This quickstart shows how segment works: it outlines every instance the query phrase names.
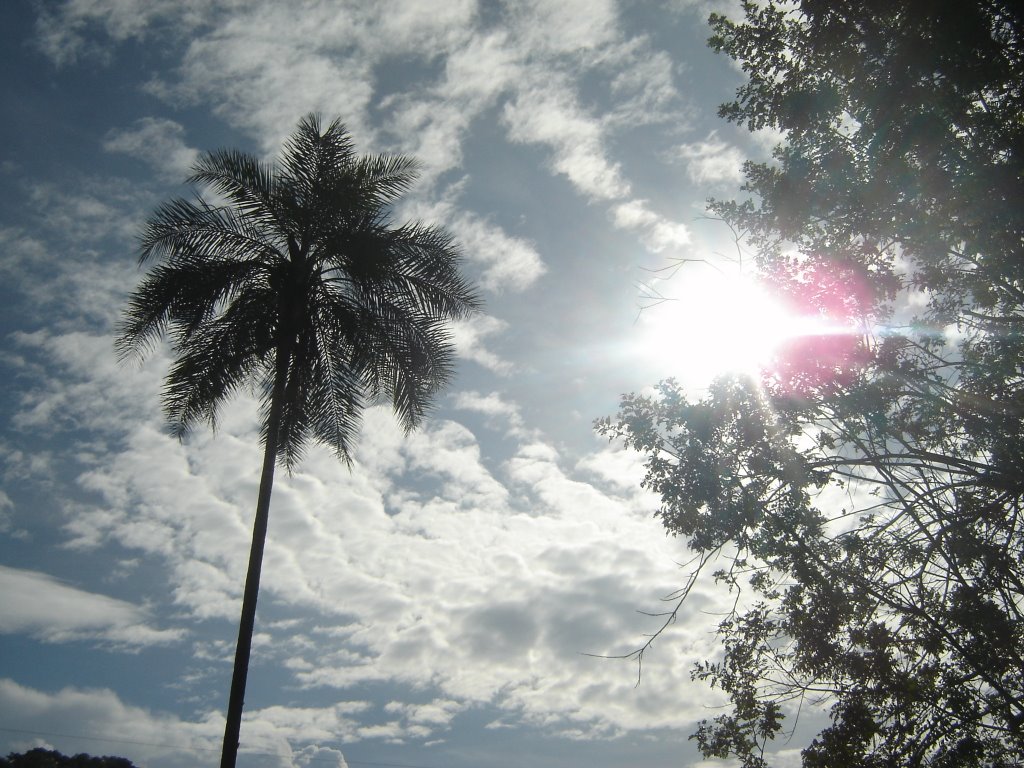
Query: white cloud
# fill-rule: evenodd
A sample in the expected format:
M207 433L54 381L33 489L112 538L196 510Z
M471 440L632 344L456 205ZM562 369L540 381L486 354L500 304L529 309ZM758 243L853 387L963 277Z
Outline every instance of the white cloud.
M196 434L190 450L150 426L140 426L129 432L116 469L101 464L79 476L81 487L104 496L109 504L80 510L65 524L74 546L93 549L112 539L127 547L167 559L175 603L198 617L236 619L245 569L260 459L255 418L244 434ZM224 472L224 485L216 490L210 487L209 473ZM202 474L192 463L212 461ZM232 407L243 408L250 403L239 402Z
M619 483L614 496L562 470L557 449L538 440L522 445L498 476L485 464L475 436L457 422L440 420L406 437L384 408L366 414L374 438L359 450L351 474L324 449L313 449L293 476L282 475L275 486L260 601L295 615L317 616L330 630L315 642L289 625L260 627L259 658L289 672L304 686L345 689L383 681L433 689L458 707L480 702L516 712L531 722L568 723L582 734L610 733L616 729L678 725L701 712L672 700L689 683L685 653L708 651L708 622L700 617L698 599L660 653L658 679L634 692L635 668L579 655L630 650L650 624L634 612L679 583L676 547L650 519L650 498ZM163 560L179 607L195 618L236 614L259 456L255 430L230 417L217 436L197 435L186 447L139 432L122 453L87 474L88 487L105 495L97 510L76 513L76 527ZM365 722L359 711L302 713L290 708L255 711L267 744L299 738L287 723L298 717L308 739L322 718L354 738L429 738L447 727L449 706L437 710L407 711L386 723ZM501 398L467 397L467 405L512 417L515 412ZM214 659L228 651L210 649Z
M726 185L738 185L742 180L742 165L746 158L739 149L718 138L717 134L713 131L703 140L681 145L678 149L679 156L685 161L689 176L698 183Z
M10 533L12 527L11 512L14 506L12 501L8 495L2 490L0 490L0 533Z
M293 476L281 475L275 488L261 599L264 605L319 619L341 630L330 643L314 642L288 626L262 628L256 659L289 670L299 684L343 688L383 681L434 687L452 702L493 704L536 723L573 723L570 730L590 736L619 728L669 725L700 713L669 704L675 691L687 686L685 653L708 648L706 623L690 615L681 634L667 641L658 682L633 693L634 669L628 664L579 657L579 652L624 652L648 628L633 612L678 583L673 545L650 518L650 498L618 477L614 459L581 461L577 477L561 469L558 450L533 438L497 473L485 463L475 436L455 421L436 421L406 438L385 409L371 409L352 474L323 449L313 449ZM182 446L141 421L126 430L122 451L94 463L78 482L103 500L94 507L78 508L66 527L82 547L99 548L112 541L164 563L177 608L191 619L236 618L260 457L254 404L245 397L226 408L218 434L199 431ZM51 396L73 413L109 390L107 408L119 408L119 387L141 386L146 400L156 395L155 377L116 384L86 362L96 354L80 342L46 337L40 341L71 364L72 374L54 380ZM448 726L425 718L398 718L386 724L367 724L356 711L346 714L353 738L431 738ZM516 424L518 411L505 397L469 392L459 405ZM275 713L261 713L264 741L278 751L294 738ZM196 654L223 660L231 648L218 645ZM131 419L153 418L156 412L145 409Z
M121 755L150 768L183 768L215 762L219 756L224 724L223 716L216 712L200 713L195 720L184 720L169 714L152 711L126 703L112 690L67 687L52 693L27 687L9 679L0 679L0 719L9 733L25 734L16 739L6 738L11 750L22 751L43 745L71 754L86 752ZM366 710L366 704L355 700L321 708L273 707L247 710L242 728L243 742L239 760L256 768L302 768L316 764L345 768L346 762L340 750L318 746L316 742L352 738L359 732L350 715ZM47 742L29 736L32 732L47 735Z
M48 432L64 429L86 428L97 434L121 429L126 418L156 415L160 367L166 360L158 353L146 368L126 377L126 368L117 363L112 336L78 330L60 334L41 329L33 333L15 332L10 337L14 347L25 354L27 372L42 373L28 361L44 360L49 373L36 386L23 389L12 422L18 429ZM105 312L114 312L108 297Z
M508 502L508 491L491 473L481 461L480 449L476 438L470 430L455 421L434 421L424 428L408 435L402 444L410 470L425 472L436 479L437 487L425 491L420 495L426 505L449 502L464 509L505 507Z
M191 172L192 167L198 156L197 150L184 144L184 127L172 120L161 118L146 117L136 121L131 128L111 131L102 145L106 151L126 154L146 162L156 169L167 179L182 182Z
M171 99L207 100L230 122L254 132L269 155L292 130L297 116L312 109L344 116L359 145L368 150L379 143L370 127L373 109L388 115L382 131L399 138L400 148L424 161L423 185L429 188L446 171L461 166L462 142L473 121L505 95L501 113L510 140L547 147L552 171L565 177L581 194L593 200L619 200L629 196L631 186L608 149L608 132L657 120L681 122L671 60L641 37L623 38L615 3L535 1L502 9L502 26L482 32L475 27L479 10L468 0L436 8L407 0L369 5L309 4L300 15L279 4L257 3L205 16L207 30L193 38L176 81L154 83L155 92ZM544 266L531 243L509 236L479 215L452 210L447 217L472 257L486 265L481 283L490 290L522 290L543 274ZM146 24L158 24L171 12L162 5L138 18L128 18L136 4L108 1L100 7L71 5L61 14L68 30L89 20L106 23L115 39L144 34ZM375 91L375 70L389 57L420 57L445 63L437 81L382 98ZM602 114L582 104L576 78L582 70L601 74L613 102ZM644 243L656 251L674 247L684 238L685 226L666 220L645 224ZM187 148L178 148L168 156L184 160ZM196 10L189 7L186 21L195 26ZM115 136L122 145L135 136Z
M294 758L296 768L307 768L307 766L315 766L315 768L347 768L348 764L345 760L343 753L338 750L327 747L313 746L308 746L296 752Z
M486 337L501 333L507 328L507 323L497 318L486 315L478 315L468 320L455 322L451 327L451 338L459 357L475 362L485 368L503 376L511 374L514 368L512 364L484 347L483 342Z
M669 0L668 8L674 12L696 17L701 23L705 23L710 13L715 12L735 19L743 18L743 9L739 0Z
M511 436L525 436L524 423L519 408L516 404L505 399L501 393L493 392L485 395L475 391L458 392L455 398L455 409L473 411L484 414L491 421L503 420L507 433Z
M252 710L245 724L247 739L266 745L276 745L274 751L282 752L289 749L288 743L315 743L325 741L349 741L356 737L360 726L353 717L370 709L369 703L358 700L341 702L325 707L301 707L273 706Z
M150 27L161 23L180 34L187 34L206 19L210 12L210 4L201 0L66 0L46 9L40 17L37 26L37 45L59 66L73 63L82 56L97 56L103 58L105 54L103 45L91 34L97 26L102 28L114 43L134 38L145 37Z
M368 135L363 118L373 97L372 61L351 48L353 41L365 39L353 10L336 4L313 4L298 15L290 6L264 2L239 6L208 33L193 39L183 60L179 82L154 82L153 91L170 99L205 100L212 104L217 113L232 124L248 130L258 138L267 154L276 154L282 140L292 132L298 117L310 111L319 111L329 116L342 115L358 141Z
M479 283L482 288L496 293L524 291L531 286L546 273L547 267L531 243L509 235L500 227L471 212L460 210L455 203L464 192L466 178L450 185L441 199L430 203L417 198L400 207L401 218L443 223L460 245L467 261L482 268Z
M449 699L436 699L426 704L409 704L397 702L391 702L384 707L385 711L392 714L400 714L411 723L424 723L433 726L444 726L449 724L456 715L466 709L466 704Z
M434 56L441 52L447 52L462 44L473 24L477 9L476 0L453 0L443 3L425 3L414 0L384 0L370 4L352 2L362 27L359 31L360 44L378 57L393 55L397 51L425 56ZM326 7L332 11L336 3L329 3Z
M578 103L573 91L555 74L548 72L537 72L532 81L525 84L504 108L502 117L510 138L515 141L548 145L553 151L552 169L566 177L581 192L593 200L606 200L620 198L629 194L630 186L622 177L620 167L608 159L599 121L590 116Z
M185 58L179 81L155 82L153 92L171 99L209 100L226 120L255 134L268 154L275 154L283 138L290 134L298 116L310 111L342 116L364 152L373 146L373 133L369 128L369 110L378 108L379 94L375 93L375 67L392 56L434 58L465 45L475 12L475 4L467 0L435 6L407 0L391 0L379 3L307 3L300 14L292 7L270 2L247 3L222 16L210 33L193 39ZM456 119L453 133L441 127L456 114L443 110L438 119L422 127L420 149L428 170L443 158L458 161L457 145L452 145L462 123ZM417 136L407 130L419 106L412 105L412 112L404 116L403 136Z
M543 51L549 55L570 55L581 57L614 41L618 35L616 7L613 0L529 0L511 5L511 24L522 38L522 45L529 50Z
M467 130L478 109L476 105L449 102L442 94L437 99L424 98L422 94L405 94L385 99L380 106L388 111L387 130L401 135L398 150L416 158L421 164L420 175L415 192L423 195L423 189L432 187L441 175L447 171L460 166L462 162L462 141Z
M654 253L677 250L690 243L691 237L689 229L685 224L669 220L649 209L645 200L633 200L615 206L611 212L612 221L617 228L636 232L646 247Z
M635 38L625 42L609 53L607 60L602 62L603 67L614 73L610 83L610 91L616 100L613 110L602 119L609 128L627 130L654 123L668 122L678 129L684 125L685 118L680 109L680 95L674 83L675 65L671 57L663 51L653 50L646 38Z
M161 630L152 627L146 611L131 603L72 587L46 574L35 571L16 569L0 565L0 633L26 633L50 642L66 642L72 640L104 640L131 646L162 644L179 640L183 635L182 630Z
M207 100L230 122L254 132L267 152L272 154L294 126L295 117L311 110L344 115L360 145L374 145L369 110L396 106L389 131L403 138L403 150L415 153L425 162L428 182L461 162L461 140L471 121L505 92L512 96L503 109L511 140L546 145L553 151L552 170L567 177L581 193L594 199L616 199L629 194L629 184L606 150L605 127L628 126L655 119L678 119L671 61L640 38L623 39L616 6L611 0L560 2L537 0L504 8L501 28L483 32L475 28L480 10L469 0L433 5L407 0L371 4L307 3L301 13L275 3L222 3L209 10L194 1L178 9L169 1L143 4L140 0L74 0L47 17L42 34L55 58L71 58L84 41L83 30L93 23L103 25L113 41L145 36L152 27L170 23L194 32L176 81L153 82L153 92L173 100ZM444 61L444 75L435 85L381 100L375 92L375 68L391 56ZM597 117L581 106L573 78L582 70L602 71L617 102L606 117Z
M771 155L774 150L781 145L785 145L787 141L787 132L771 127L765 127L751 132L750 136L753 140L755 145L767 159ZM771 163L775 160L767 160Z
M535 248L526 241L508 235L498 227L469 212L455 215L450 224L450 229L462 246L469 260L485 265L480 282L481 287L495 292L524 290L532 285L546 272L546 268Z
M577 469L592 476L597 480L605 482L618 491L627 491L635 495L646 473L643 455L635 451L627 450L620 445L612 443L604 446L601 450L586 454L575 464ZM656 508L656 497L651 493L652 510Z
M91 205L86 205L88 222L76 217L74 204L62 209L47 210L42 220L28 231L0 226L0 279L17 286L18 297L23 299L22 327L78 330L108 327L113 324L123 296L138 273L132 257L109 258L106 253L91 248L110 233L109 228L114 224L117 236L134 235L133 219L102 204L96 216ZM41 197L45 205L60 205L65 201L51 189ZM69 179L64 186L74 186Z
M492 104L503 91L513 86L521 75L523 66L520 53L512 48L509 39L509 31L498 30L483 34L475 34L461 46L453 50L445 61L445 81L438 94L445 99L455 100L458 105L479 108Z
M29 184L28 196L40 222L51 232L58 233L65 242L81 247L82 240L92 244L107 238L114 238L126 243L133 242L137 233L138 195L119 179L104 178L76 179L73 175L58 182L40 181Z

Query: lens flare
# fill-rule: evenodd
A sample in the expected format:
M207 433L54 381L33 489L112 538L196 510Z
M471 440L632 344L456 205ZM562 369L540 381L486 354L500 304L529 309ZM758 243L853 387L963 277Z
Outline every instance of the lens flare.
M801 390L843 380L843 376L863 363L866 352L864 322L858 318L864 307L863 293L838 272L819 273L805 270L781 280L769 280L706 272L676 275L673 295L658 294L658 299L642 309L638 321L644 355L659 362L663 375L677 377L684 385L702 388L718 375L746 375L781 390Z

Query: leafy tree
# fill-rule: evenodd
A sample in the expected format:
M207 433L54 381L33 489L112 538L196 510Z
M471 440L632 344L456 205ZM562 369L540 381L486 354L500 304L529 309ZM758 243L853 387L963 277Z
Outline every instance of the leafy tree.
M199 159L190 183L209 185L227 204L176 199L155 210L142 237L140 263L159 261L129 299L117 345L123 358L143 356L164 334L170 337L176 360L165 381L163 407L173 433L181 438L199 421L215 426L218 406L242 386L257 384L262 400L262 440L265 449L223 746L222 767L234 766L275 466L294 467L310 437L329 445L347 464L365 405L387 398L406 429L414 429L449 375L452 353L446 323L476 311L479 299L458 271L459 251L445 231L416 224L393 226L389 208L416 178L416 162L403 156L357 156L345 127L337 120L322 130L318 116L309 115L300 122L276 166L236 151L214 151Z
M23 753L11 753L5 758L0 757L0 768L135 768L134 764L125 758L117 757L94 757L83 753L72 756L67 756L57 751L40 748L36 748Z
M782 349L758 382L723 378L696 400L669 380L653 396L625 396L617 419L599 421L599 428L647 455L646 485L661 495L660 520L698 554L695 574L717 562L714 578L736 595L735 609L720 624L721 656L696 665L692 674L729 694L730 710L700 725L695 737L706 756L738 756L746 768L765 765L765 747L785 727L785 716L809 700L829 705L831 722L803 752L804 766L999 766L1024 764L1024 193L1024 14L1009 0L905 2L804 0L786 5L745 3L743 22L712 14L710 45L739 61L748 79L720 115L753 129L774 128L785 136L771 162L745 164L749 200L710 203L753 253L760 274L787 300L834 331L797 339Z

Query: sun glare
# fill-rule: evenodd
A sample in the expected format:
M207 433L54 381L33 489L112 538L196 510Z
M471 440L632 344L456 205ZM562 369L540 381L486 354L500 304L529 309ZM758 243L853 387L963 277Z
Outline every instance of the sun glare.
M756 376L784 343L796 336L814 332L813 322L792 313L754 280L726 275L707 269L692 272L684 277L677 275L671 282L672 293L650 301L641 311L637 321L645 356L654 361L663 375L676 377L686 386L704 387L716 376L729 373Z

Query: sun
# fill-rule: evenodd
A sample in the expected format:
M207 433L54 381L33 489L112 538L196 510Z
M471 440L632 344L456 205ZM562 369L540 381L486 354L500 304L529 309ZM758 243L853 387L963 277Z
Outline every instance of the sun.
M758 376L785 342L811 331L811 321L796 314L758 282L745 276L705 268L677 273L672 280L662 284L642 308L636 321L642 355L658 368L660 376L672 376L687 386L703 388L715 377L726 374Z

